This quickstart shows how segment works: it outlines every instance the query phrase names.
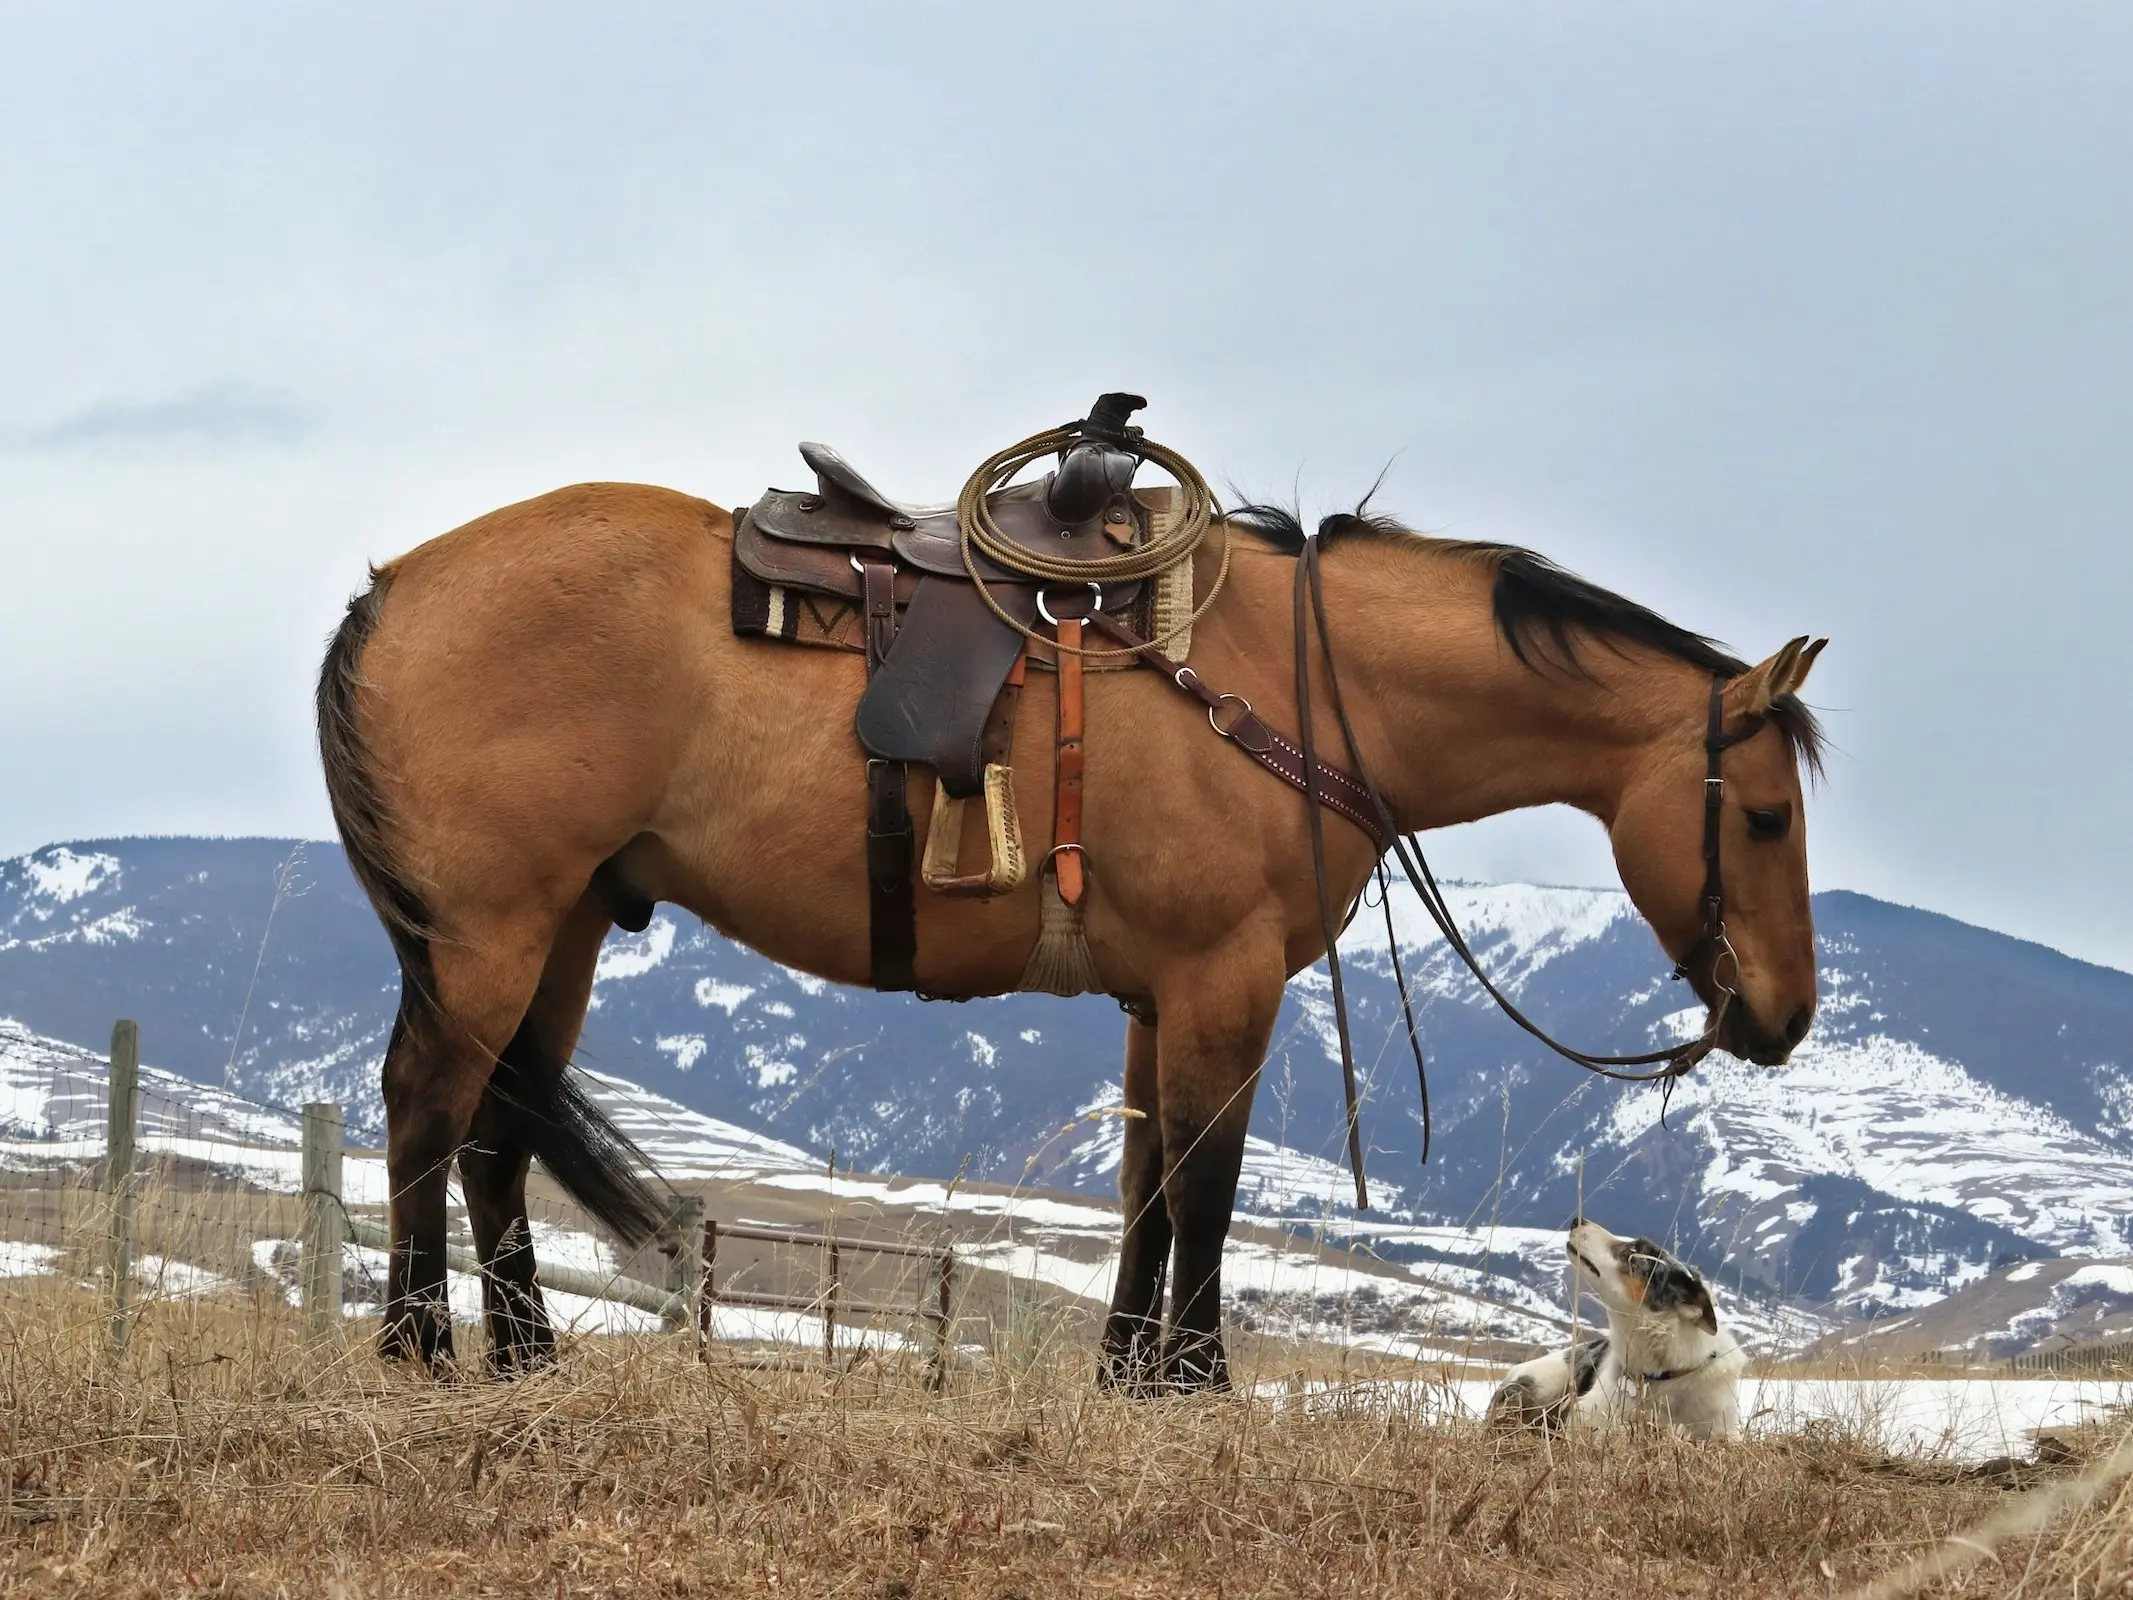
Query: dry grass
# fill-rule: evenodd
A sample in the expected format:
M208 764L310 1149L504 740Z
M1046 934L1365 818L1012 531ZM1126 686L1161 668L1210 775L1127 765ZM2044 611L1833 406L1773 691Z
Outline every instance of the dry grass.
M42 1595L592 1593L903 1596L1203 1595L1825 1595L1885 1572L1989 1516L2037 1477L1899 1466L1837 1436L1718 1448L1659 1438L1506 1443L1424 1414L1427 1402L1362 1392L1296 1406L1284 1398L1121 1401L1094 1392L1088 1350L1053 1350L1024 1363L966 1365L945 1397L927 1395L915 1372L875 1358L841 1374L748 1371L720 1352L700 1363L684 1339L578 1339L555 1372L517 1384L432 1383L375 1362L360 1345L306 1349L296 1320L279 1306L197 1303L148 1307L124 1355L106 1352L96 1297L48 1279L13 1282L0 1297L1 1590ZM2116 1500L1974 1568L1945 1593L2067 1593L2127 1582L2133 1511Z

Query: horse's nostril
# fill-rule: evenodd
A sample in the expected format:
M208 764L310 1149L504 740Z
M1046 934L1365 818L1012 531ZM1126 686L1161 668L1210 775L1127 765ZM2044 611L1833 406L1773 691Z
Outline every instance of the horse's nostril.
M1796 1009L1788 1020L1785 1029L1785 1035L1789 1044L1796 1045L1805 1037L1811 1026L1814 1009L1808 1005L1802 1005Z

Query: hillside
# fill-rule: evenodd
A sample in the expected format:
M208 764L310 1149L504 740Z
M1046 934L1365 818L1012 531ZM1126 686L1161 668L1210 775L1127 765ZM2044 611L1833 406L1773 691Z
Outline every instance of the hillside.
M2024 1260L2133 1254L2122 1197L2133 1190L2133 977L1935 915L1837 891L1816 896L1825 1002L1814 1032L1789 1068L1773 1071L1715 1058L1676 1090L1662 1127L1659 1092L1593 1080L1547 1055L1498 1017L1423 924L1403 921L1400 938L1420 978L1438 1138L1430 1167L1418 1167L1418 1096L1401 1042L1382 929L1360 917L1350 943L1374 1202L1361 1218L1344 1209L1339 1086L1323 972L1293 982L1257 1101L1243 1210L1314 1225L1396 1260L1432 1249L1422 1224L1556 1227L1576 1209L1667 1239L1751 1299L1853 1315L1906 1313ZM1121 1125L1100 1111L1116 1101L1123 1021L1104 1001L1023 997L949 1006L838 988L768 962L665 907L643 935L614 937L604 955L580 1061L702 1115L865 1171L1112 1191ZM184 1077L282 1103L326 1094L376 1134L375 1074L397 989L388 951L335 846L286 841L165 839L76 842L0 864L0 1012L37 1034L99 1046L116 1014L140 1019L147 1058ZM1479 954L1541 1023L1580 1041L1637 1048L1694 1024L1652 938L1619 892L1512 885L1455 885L1450 897Z

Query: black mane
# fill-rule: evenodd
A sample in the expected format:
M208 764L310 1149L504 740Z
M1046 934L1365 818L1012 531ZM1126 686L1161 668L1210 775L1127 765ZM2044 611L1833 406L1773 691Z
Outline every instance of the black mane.
M1416 546L1491 569L1496 574L1491 602L1498 629L1517 661L1536 672L1551 666L1583 676L1589 672L1579 652L1580 643L1594 640L1620 655L1623 645L1641 645L1711 673L1733 678L1750 667L1707 637L1677 625L1648 608L1593 583L1529 549L1511 544L1440 539L1414 532L1393 518L1367 512L1367 498L1362 508L1323 517L1316 532L1322 547L1363 540ZM1769 715L1804 768L1818 779L1823 771L1824 735L1813 712L1793 694L1775 699ZM1300 555L1307 536L1299 514L1285 507L1252 504L1231 511L1226 518L1286 554Z

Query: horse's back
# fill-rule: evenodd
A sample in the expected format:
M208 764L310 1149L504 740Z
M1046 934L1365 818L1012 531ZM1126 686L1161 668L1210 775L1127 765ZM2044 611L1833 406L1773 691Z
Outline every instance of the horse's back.
M438 588L462 600L471 584L490 591L503 604L552 603L565 592L556 585L598 575L628 588L650 578L668 586L694 572L723 571L724 541L731 537L732 515L711 502L667 488L632 483L594 482L567 486L484 514L422 544L378 569L400 590Z

